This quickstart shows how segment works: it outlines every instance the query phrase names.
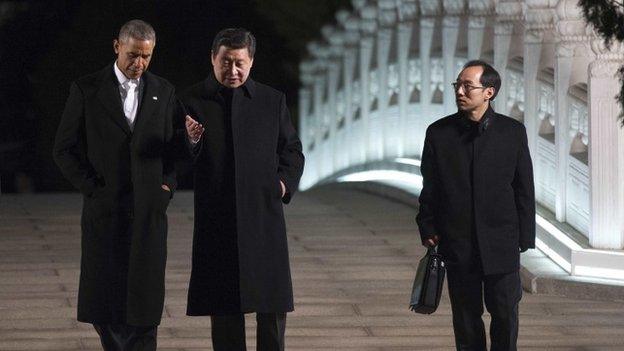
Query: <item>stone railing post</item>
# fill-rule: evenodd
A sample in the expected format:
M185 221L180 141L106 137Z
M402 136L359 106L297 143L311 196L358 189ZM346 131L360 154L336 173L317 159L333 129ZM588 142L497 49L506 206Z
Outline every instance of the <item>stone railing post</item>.
M538 75L540 68L544 66L542 55L542 51L547 51L554 52L555 41L553 27L548 16L544 17L540 16L540 4L531 3L526 3L523 60L525 102L524 117L524 123L526 128L529 148L532 156L536 159L537 153L537 139L539 134L540 120L538 117Z
M377 0L377 6L378 24L376 52L377 58L377 69L379 89L378 96L378 105L379 115L382 120L382 135L383 142L380 144L383 149L378 153L384 157L396 156L396 150L388 150L386 146L386 141L393 137L391 134L393 132L391 124L383 122L388 116L387 111L390 99L388 80L388 64L390 56L391 43L396 40L394 28L397 20L397 12L396 8L397 2L394 0Z
M522 3L514 0L501 0L496 6L496 20L494 38L494 66L501 76L502 84L494 103L496 111L503 114L508 114L507 102L508 98L507 94L507 90L505 86L507 78L507 67L510 57L511 44L514 33L514 24L522 20L523 16L523 10Z
M337 22L341 24L344 29L343 51L342 60L342 73L343 87L345 102L345 119L346 139L347 143L343 147L342 152L346 153L347 162L347 166L353 165L357 159L356 151L351 146L351 142L354 138L352 125L354 115L353 102L353 83L357 59L359 36L359 27L358 20L347 11L343 10L338 12L336 15Z
M455 59L460 27L460 17L464 14L466 6L465 0L443 0L444 14L442 25L442 48L444 67L443 97L445 114L450 114L456 112L455 96L454 92L450 87L450 83L455 80L458 72L456 72L456 59Z
M568 97L569 89L574 83L573 79L574 67L575 62L583 62L582 67L575 68L585 70L591 59L578 60L579 57L593 56L589 44L591 38L587 33L586 25L582 18L581 10L576 6L576 1L561 0L555 9L550 7L557 5L551 0L542 2L542 6L549 6L541 8L542 16L542 22L546 25L550 22L554 23L557 37L555 55L554 91L555 95L555 148L557 160L557 171L556 218L562 222L567 221L567 200L568 166L572 139L569 134L570 126L569 109L570 101ZM546 14L553 16L551 20Z
M418 4L416 0L402 0L399 5L398 10L398 34L397 60L399 79L399 128L398 157L405 156L405 147L407 138L412 137L407 135L407 111L409 102L408 79L409 71L408 62L413 30L416 24L414 20L418 15Z
M421 93L420 97L421 109L424 113L429 113L432 100L432 91L431 76L432 72L431 65L431 53L437 18L442 14L441 0L420 0L420 10L421 14L420 21L420 45L421 81Z
M360 28L359 57L359 73L361 93L360 100L360 113L362 121L362 135L360 147L361 157L361 161L364 162L372 157L373 152L370 141L370 110L371 106L370 85L370 77L371 61L375 39L374 35L377 29L377 25L376 16L377 8L366 3L366 1L357 0L353 0L352 3L359 12L361 17L359 22Z
M495 11L495 0L468 0L469 15L468 22L468 60L479 59L481 58L484 50L483 45L484 38L486 31L486 25L491 18Z
M331 169L330 174L336 172L339 159L337 156L340 150L335 149L340 146L337 143L337 135L336 135L339 115L338 117L337 99L338 87L342 62L343 44L343 36L332 26L327 25L322 28L322 33L329 45L328 50L327 67L326 71L327 77L327 109L326 114L329 119L329 137L327 141L329 144Z
M589 155L591 202L590 245L599 249L624 249L624 129L619 123L617 117L622 111L614 97L621 88L621 84L617 78L617 71L624 63L624 43L614 43L610 49L606 48L601 38L597 38L591 41L592 48L598 57L591 64L589 68L589 100L590 136Z

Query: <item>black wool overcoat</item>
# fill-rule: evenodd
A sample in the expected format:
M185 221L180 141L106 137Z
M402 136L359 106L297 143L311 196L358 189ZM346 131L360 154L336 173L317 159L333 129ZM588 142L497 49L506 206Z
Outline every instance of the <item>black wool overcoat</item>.
M206 130L194 149L194 186L195 212L192 269L188 298L187 315L214 315L247 312L287 312L293 310L293 299L286 232L282 203L288 203L298 187L304 164L301 143L291 122L284 94L248 78L244 85L232 91L230 106L224 99L224 88L212 76L191 87L180 96L186 112L201 123ZM283 181L289 191L282 199L279 180Z
M508 273L519 269L519 249L533 248L535 243L535 203L532 164L527 143L526 131L523 124L513 119L496 113L489 107L478 126L472 123L465 117L458 113L443 118L430 125L427 130L421 163L423 186L419 199L420 205L417 221L423 241L434 234L440 236L439 249L450 269L461 269L468 266L476 259L481 261L484 274Z
M176 184L171 148L173 135L173 116L176 106L174 88L165 80L148 72L142 75L139 92L139 106L133 131L131 131L123 113L117 79L114 74L113 67L109 65L101 71L78 79L71 85L70 92L57 133L54 148L54 159L64 175L83 195L82 226L82 251L80 281L78 300L78 320L91 323L124 323L141 326L159 325L161 318L164 299L164 276L165 272L167 225L166 210L172 193L162 189L160 184L166 184L174 191Z

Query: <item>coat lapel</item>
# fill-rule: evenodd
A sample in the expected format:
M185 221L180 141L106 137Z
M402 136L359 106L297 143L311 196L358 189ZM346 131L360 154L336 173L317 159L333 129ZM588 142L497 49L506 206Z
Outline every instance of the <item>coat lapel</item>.
M98 98L108 113L108 115L127 135L131 135L131 131L125 118L121 104L121 99L117 80L114 74L112 65L108 65L101 73L99 87L97 94Z
M151 115L165 97L159 95L160 89L161 87L159 82L148 72L144 72L142 79L143 88L140 92L140 100L139 107L136 118L134 132L136 133L141 130L143 125L148 122Z

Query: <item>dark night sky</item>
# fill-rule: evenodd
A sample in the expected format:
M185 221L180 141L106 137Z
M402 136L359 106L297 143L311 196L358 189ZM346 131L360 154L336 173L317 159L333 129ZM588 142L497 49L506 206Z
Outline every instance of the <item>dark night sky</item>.
M157 35L157 43L149 70L169 80L180 90L204 78L212 70L209 57L213 37L220 29L228 27L245 27L255 34L258 45L251 76L286 93L292 116L297 117L298 62L305 53L305 43L320 37L319 30L324 23L332 22L337 9L348 6L348 0L309 0L149 1L96 1L42 0L38 1L1 1L0 6L8 6L13 9L0 20L0 170L2 174L2 192L30 190L39 191L70 190L71 186L64 180L52 160L51 151L55 132L67 97L70 83L77 78L100 69L115 60L112 44L120 26L129 19L139 18L153 24ZM188 175L183 173L181 178L183 185L189 186ZM189 165L182 164L182 169L187 169Z

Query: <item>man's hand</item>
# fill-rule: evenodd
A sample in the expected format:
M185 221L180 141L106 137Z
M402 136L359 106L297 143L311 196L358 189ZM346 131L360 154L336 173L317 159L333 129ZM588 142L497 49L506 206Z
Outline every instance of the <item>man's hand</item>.
M162 184L161 187L162 189L169 192L171 191L168 185L164 184Z
M422 244L426 247L434 247L438 245L439 241L439 236L437 235L433 235L425 240Z
M198 143L204 131L204 129L202 125L198 123L198 122L188 115L187 115L185 119L185 123L187 134L189 138L192 143Z
M280 180L281 190L281 197L283 198L285 196L286 192L286 187L282 180Z

